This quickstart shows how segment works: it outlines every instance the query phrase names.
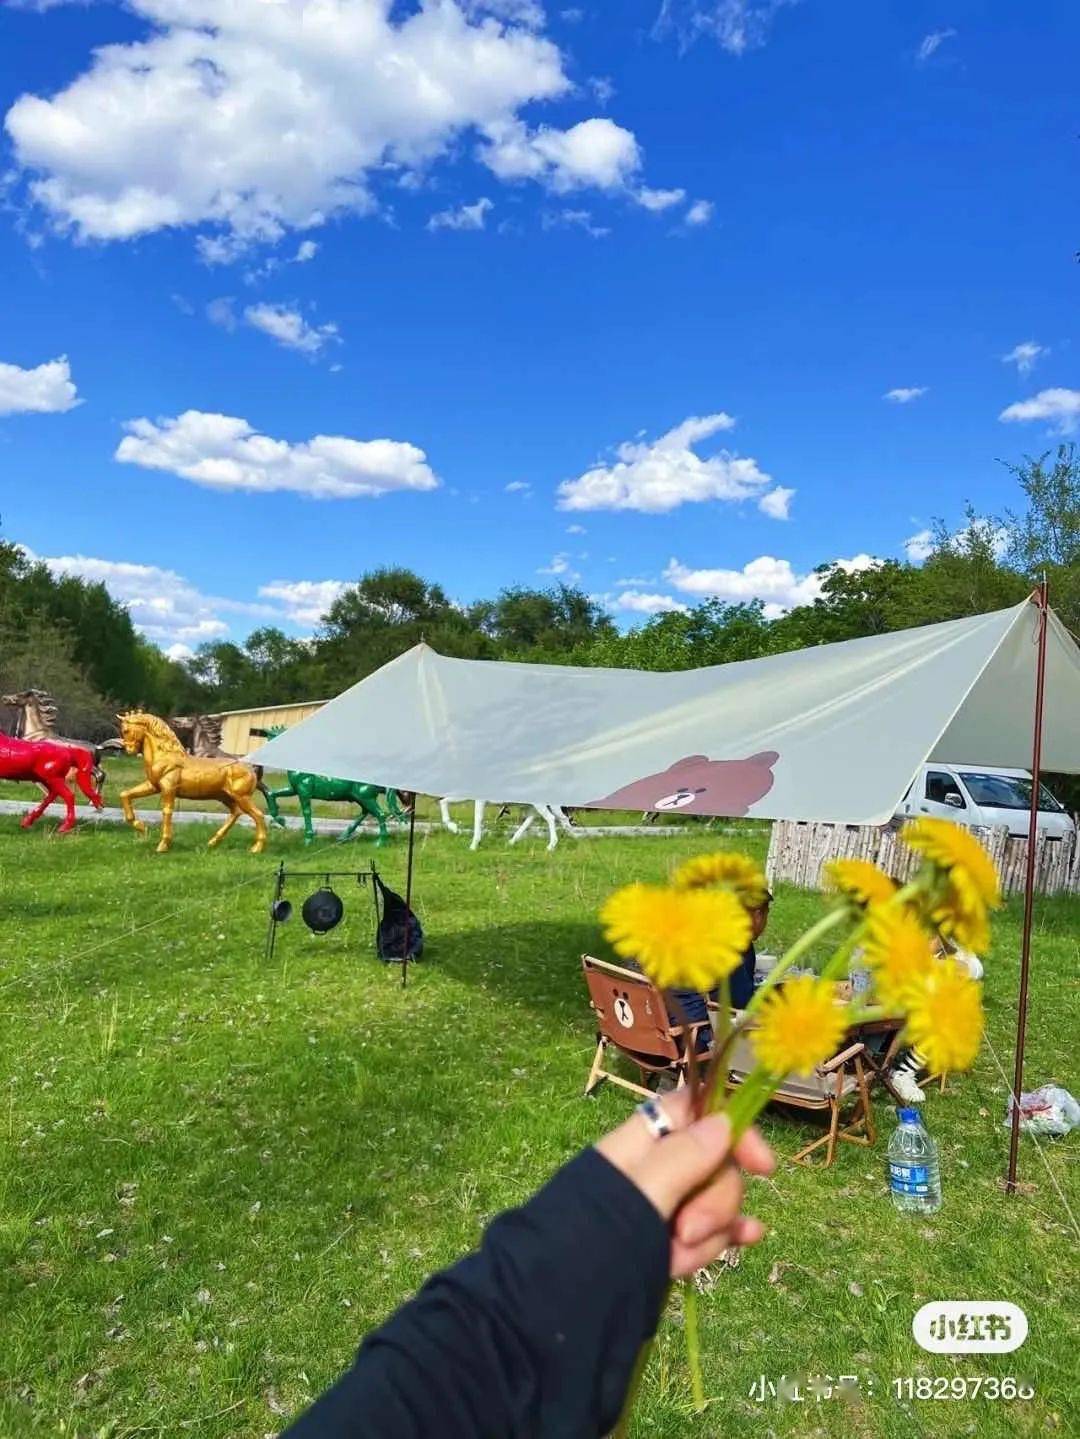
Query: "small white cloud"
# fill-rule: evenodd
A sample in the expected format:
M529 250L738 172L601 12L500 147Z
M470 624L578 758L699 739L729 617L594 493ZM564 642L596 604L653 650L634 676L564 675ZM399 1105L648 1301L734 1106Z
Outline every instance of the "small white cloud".
M672 596L659 593L646 592L635 590L626 590L613 601L612 607L620 611L650 615L665 613L688 613L689 607Z
M195 653L187 643L177 642L166 647L164 651L166 657L174 661L178 662L193 658Z
M237 328L238 321L234 309L234 301L232 297L225 296L213 299L205 306L205 312L208 320L215 325L231 333Z
M550 563L537 569L537 574L556 577L567 583L573 583L581 579L580 574L574 570L571 564L569 554L562 552L554 555Z
M606 117L592 117L564 130L545 127L531 130L517 118L487 127L488 143L481 149L480 158L500 178L506 180L535 179L559 194L588 187L611 191L625 188L640 168L641 152L633 134Z
M245 308L244 317L247 324L269 336L282 346L313 356L319 353L329 341L339 341L338 327L332 323L316 326L310 325L298 310L283 304L260 303Z
M71 378L70 363L65 355L30 369L24 369L14 364L0 363L0 416L22 413L64 413L82 403L77 393L77 387Z
M931 59L944 42L957 36L957 31L951 27L928 33L922 40L918 48L916 58L920 63L924 63Z
M309 262L314 259L319 249L318 243L310 239L305 239L299 245L296 253L293 258L293 263L303 264Z
M579 536L587 533L586 527L579 524L571 524L566 527L566 533L569 535L575 535Z
M329 579L320 581L302 580L297 581L275 580L259 587L258 593L261 597L278 602L283 609L284 617L295 624L310 628L319 624L336 599L349 587L345 581Z
M1059 434L1066 435L1074 433L1080 423L1080 390L1072 390L1065 388L1051 388L1042 391L1028 400L1013 403L1000 413L999 420L1006 422L1025 422L1037 420L1048 420Z
M653 189L643 186L635 192L634 197L637 203L647 210L654 213L660 213L682 202L685 198L686 191L682 189Z
M506 484L504 487L505 492L510 493L527 493L531 491L531 486L528 482L520 481L513 481Z
M588 88L600 105L605 108L616 93L615 86L610 77L602 76L592 76L586 82Z
M799 0L661 0L660 10L653 28L654 39L673 31L684 51L700 37L706 36L714 39L728 53L738 57L767 44L774 18L781 9L799 3Z
M897 387L885 392L882 398L897 404L908 404L927 393L929 387L923 386L919 387Z
M541 217L542 227L546 230L561 228L580 228L593 239L605 238L612 233L609 227L597 225L593 222L592 214L590 210L565 208L559 211L545 211Z
M558 488L558 508L565 510L632 510L648 513L665 513L685 503L718 500L734 502L746 499L759 499L772 483L771 477L760 469L755 459L737 457L725 451L704 458L694 448L718 432L730 430L736 422L730 415L720 412L705 417L690 417L653 442L640 438L618 445L616 463L596 466L577 478L562 482Z
M713 597L735 602L758 600L764 602L766 617L774 618L799 605L812 603L822 592L822 576L814 572L798 574L789 560L761 555L740 569L714 568L692 569L673 558L664 571L664 578L676 590L703 599ZM833 563L849 573L875 567L880 562L865 553L849 559L839 559Z
M1002 362L1015 364L1019 373L1023 375L1030 373L1039 358L1049 353L1049 348L1030 340L1018 344L1008 353L1001 357Z
M485 229L486 216L494 207L492 201L486 197L482 197L470 205L464 204L457 208L452 208L433 214L427 222L427 230L434 231L444 229L455 231L476 231Z
M761 511L769 517L778 520L787 520L790 516L790 504L796 492L794 488L787 488L780 486L776 486L761 497L758 503Z
M933 551L933 535L931 529L923 528L904 541L903 547L908 561L914 564L920 564L926 560Z
M144 417L125 423L126 434L115 451L115 459L147 469L168 472L208 488L255 492L291 491L317 499L371 498L396 491L425 491L437 488L440 482L427 463L424 451L409 443L385 439L361 441L341 436L316 435L311 441L292 443L258 433L245 419L191 409L174 418L152 421Z
M709 223L714 213L714 205L712 201L700 199L693 202L689 207L684 218L685 224L691 227L700 227Z
M639 589L656 583L655 579L651 577L632 577L617 579L614 583L616 588L623 589L627 588L634 589Z
M571 7L560 10L560 17L568 24L578 24L584 19L584 10L578 7Z

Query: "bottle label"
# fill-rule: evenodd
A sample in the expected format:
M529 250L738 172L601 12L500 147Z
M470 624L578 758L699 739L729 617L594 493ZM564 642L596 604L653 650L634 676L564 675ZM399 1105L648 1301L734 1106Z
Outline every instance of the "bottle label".
M889 1168L890 1188L895 1193L906 1195L927 1196L930 1192L928 1166L894 1162L890 1161Z

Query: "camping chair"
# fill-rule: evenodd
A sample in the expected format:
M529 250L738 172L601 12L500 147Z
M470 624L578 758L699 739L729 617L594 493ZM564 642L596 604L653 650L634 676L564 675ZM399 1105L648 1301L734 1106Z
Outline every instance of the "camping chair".
M699 1030L709 1027L706 1020L686 1026L671 1023L661 992L642 973L583 954L582 966L597 1024L597 1046L585 1088L588 1096L606 1079L633 1092L648 1097L654 1092L645 1086L649 1076L673 1074L679 1087L685 1083L690 1045L696 1045ZM634 1083L604 1067L609 1047L625 1056L640 1071L642 1083ZM698 1055L705 1062L709 1054Z
M872 1145L876 1137L863 1058L865 1047L860 1041L850 1044L807 1076L788 1075L772 1098L774 1102L808 1110L828 1112L828 1128L826 1133L805 1146L792 1156L794 1162L808 1162L808 1156L822 1146L826 1146L825 1168L833 1163L838 1143L842 1141L867 1146ZM746 1039L740 1035L733 1046L729 1063L729 1089L742 1082L753 1068L756 1061L753 1049ZM848 1108L848 1116L842 1125L841 1110Z

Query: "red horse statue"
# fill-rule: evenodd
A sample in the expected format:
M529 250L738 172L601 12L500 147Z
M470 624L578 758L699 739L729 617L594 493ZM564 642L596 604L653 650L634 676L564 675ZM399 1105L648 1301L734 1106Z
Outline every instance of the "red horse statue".
M66 781L73 770L76 785L97 810L104 806L99 788L94 784L99 775L93 751L84 747L51 741L31 741L0 735L0 779L37 782L45 791L45 796L38 805L24 815L20 823L24 829L32 826L54 800L63 801L67 814L59 827L58 833L68 833L75 825L74 793Z

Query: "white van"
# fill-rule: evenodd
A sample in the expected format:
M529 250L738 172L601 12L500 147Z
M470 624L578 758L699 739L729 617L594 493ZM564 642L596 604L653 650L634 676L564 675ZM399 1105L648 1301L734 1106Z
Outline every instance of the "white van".
M1028 771L986 766L951 765L932 761L922 766L896 812L898 820L923 814L949 819L970 826L1008 826L1011 836L1028 837L1031 797L1031 777ZM1075 833L1074 820L1044 785L1040 785L1040 797L1037 827L1050 838L1064 838Z

